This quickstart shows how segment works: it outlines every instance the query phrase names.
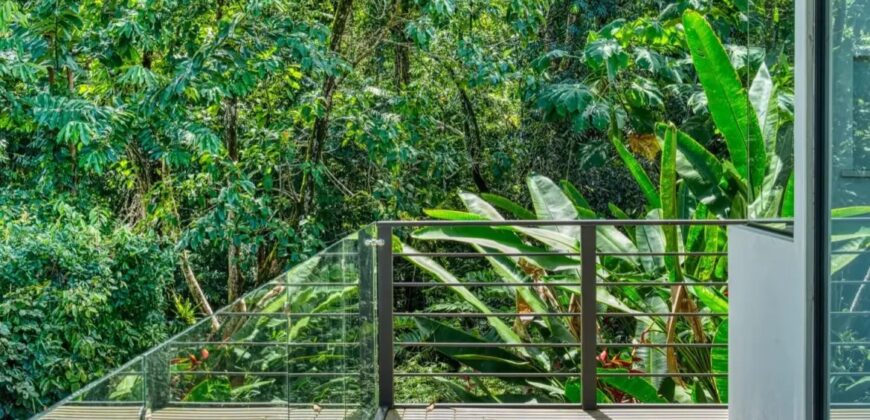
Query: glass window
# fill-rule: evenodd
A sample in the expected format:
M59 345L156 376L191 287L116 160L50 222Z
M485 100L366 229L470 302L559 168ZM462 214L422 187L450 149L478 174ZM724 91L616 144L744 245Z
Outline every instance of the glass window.
M840 410L870 409L870 303L870 211L870 85L870 0L827 0L828 7L827 106L826 171L827 189L826 206L827 258L826 312L827 370L828 414Z

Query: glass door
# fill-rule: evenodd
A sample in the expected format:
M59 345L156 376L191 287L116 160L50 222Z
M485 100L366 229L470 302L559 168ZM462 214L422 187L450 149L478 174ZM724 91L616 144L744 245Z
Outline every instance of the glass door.
M825 15L827 38L825 78L826 94L824 173L824 215L825 277L824 304L825 374L826 399L825 414L830 418L847 409L852 415L863 409L870 417L870 0L824 0L827 10Z

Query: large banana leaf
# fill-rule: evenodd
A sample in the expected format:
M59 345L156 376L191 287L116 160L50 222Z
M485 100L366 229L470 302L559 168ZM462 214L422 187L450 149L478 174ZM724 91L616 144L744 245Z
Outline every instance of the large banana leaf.
M465 192L460 192L459 196L463 203L470 212L478 215L488 220L504 220L501 214L491 205L479 197L471 193Z
M711 352L711 361L712 373L717 374L728 374L728 347L714 347ZM716 377L715 382L716 388L719 395L720 402L724 403L728 402L728 377ZM719 326L713 340L714 344L728 344L728 321L724 320Z
M683 21L686 38L698 76L708 99L708 107L715 123L725 138L731 160L738 174L749 186L749 203L761 189L767 164L767 158L762 134L757 117L747 98L747 93L730 61L728 54L710 25L700 13L691 10L684 12Z
M590 204L586 198L582 194L570 181L566 180L560 181L560 185L564 194L573 202L575 206L578 210L579 213L581 209L586 210L594 213Z
M524 207L502 196L490 193L482 193L481 196L486 202L497 208L501 209L510 213L519 220L532 220L536 219L535 214Z
M639 251L645 254L660 254L665 252L665 245L664 232L661 226L649 225L637 226L636 233L636 242ZM641 261L647 272L654 275L664 271L665 267L663 256L649 255L641 256ZM647 219L654 220L661 218L661 209L654 209L647 214Z
M578 213L572 202L568 199L557 185L550 179L540 175L533 175L527 178L527 184L536 214L540 220L574 220L578 219ZM580 226L560 226L552 228L567 236L574 238L580 238Z
M661 157L660 187L662 204L662 219L669 220L678 219L677 204L677 179L676 167L677 145L677 129L671 124L665 131ZM679 237L676 226L662 226L664 233L667 252L679 252ZM671 282L679 282L679 261L677 256L665 256L665 263Z
M577 239L565 235L557 231L546 229L529 227L513 226L509 226L500 228L524 234L556 250L566 252L577 251ZM498 212L495 207L480 197L471 193L461 193L460 197L467 209L482 220L492 220L499 221L504 219ZM432 209L426 213L433 217L451 220L463 220L459 217L473 218L473 215L465 216L460 211L453 214L445 213L434 214ZM535 219L534 214L531 219Z
M427 257L407 257L405 258L418 267L429 273L436 279L444 283L455 284L461 284L461 282L446 269L433 260ZM522 340L510 327L497 317L487 317L487 321L496 331L503 340L508 343L520 343ZM458 286L448 288L451 290L482 313L489 314L494 312L489 307L466 288ZM419 252L410 246L399 241L395 241L400 245L400 252L409 253L415 253Z
M528 245L518 235L512 231L485 226L434 226L418 229L412 234L413 238L423 240L451 241L495 249L504 253L545 253L549 251L545 248ZM552 256L534 256L522 257L546 270L558 271L578 268L580 264L578 260L560 255Z
M725 170L719 159L686 133L676 130L677 152L675 170L695 197L722 218L726 216L732 201L722 186L727 184L725 180ZM656 131L662 142L669 126L665 124L658 124Z
M539 370L526 359L519 357L515 354L502 348L482 347L446 347L438 346L437 351L450 357L480 372L498 373L509 372L535 372ZM416 318L415 322L418 328L423 334L425 341L436 343L486 343L486 340L455 328L446 324L423 318Z

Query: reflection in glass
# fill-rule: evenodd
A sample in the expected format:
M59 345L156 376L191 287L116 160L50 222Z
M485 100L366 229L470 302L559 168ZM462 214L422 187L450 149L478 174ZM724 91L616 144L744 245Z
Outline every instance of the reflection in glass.
M831 410L870 407L870 286L870 221L867 207L870 203L870 74L870 2L863 0L829 0L828 31L830 38L828 64L828 158L827 166L828 194L827 200L829 240L828 244L827 325L829 350L827 364L828 398Z
M343 240L271 281L262 285L216 313L58 404L44 414L44 419L95 418L119 418L135 420L154 417L190 418L188 410L194 410L205 418L228 418L241 411L261 418L314 418L321 409L328 418L371 418L375 407L373 309L374 250L363 244L373 230L368 228Z

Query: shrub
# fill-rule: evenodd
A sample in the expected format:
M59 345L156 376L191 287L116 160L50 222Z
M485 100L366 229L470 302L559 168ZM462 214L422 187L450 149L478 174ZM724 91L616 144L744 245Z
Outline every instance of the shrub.
M167 330L165 289L171 281L174 267L171 250L154 235L136 233L111 221L99 206L84 215L62 201L49 205L22 205L0 200L0 418L20 418L35 413L109 371L165 337Z

